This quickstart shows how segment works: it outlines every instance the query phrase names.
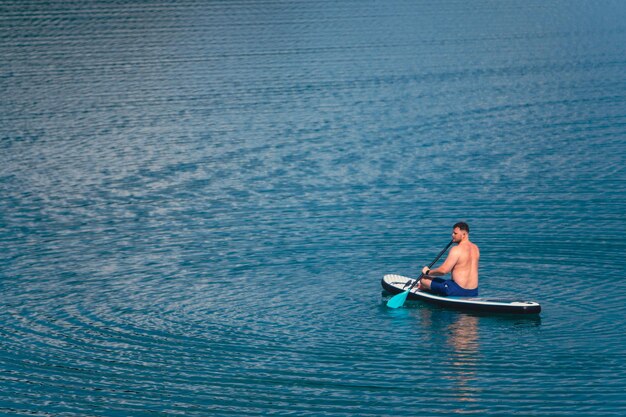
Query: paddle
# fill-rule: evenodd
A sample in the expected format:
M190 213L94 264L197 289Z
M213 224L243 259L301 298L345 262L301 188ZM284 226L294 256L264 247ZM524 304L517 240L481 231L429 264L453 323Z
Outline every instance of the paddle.
M421 273L417 280L415 280L409 288L409 289L401 293L394 296L387 301L387 306L391 308L396 308L401 307L404 303L408 295L411 290L421 279L425 274ZM429 270L439 259L446 251L452 245L453 241L450 241L444 249L440 252L432 263L428 266Z

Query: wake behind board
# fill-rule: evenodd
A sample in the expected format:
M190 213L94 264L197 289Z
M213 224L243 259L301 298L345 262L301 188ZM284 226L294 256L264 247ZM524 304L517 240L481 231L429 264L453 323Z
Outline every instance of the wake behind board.
M426 291L418 290L416 285L409 293L407 298L413 300L421 300L446 307L451 308L484 312L526 314L538 314L541 310L540 304L532 301L522 301L503 299L494 299L475 297L466 297L440 296ZM406 291L415 279L393 274L389 274L384 276L381 282L383 288L388 292L392 294L397 294Z

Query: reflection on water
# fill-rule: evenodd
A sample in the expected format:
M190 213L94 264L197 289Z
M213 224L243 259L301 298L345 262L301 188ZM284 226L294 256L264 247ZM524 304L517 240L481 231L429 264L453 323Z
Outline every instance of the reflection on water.
M445 339L442 345L446 349L434 353L439 359L446 362L450 368L443 378L453 382L453 386L448 395L463 403L477 401L476 396L480 393L480 389L472 385L476 379L476 366L479 361L480 350L479 335L479 317L474 315L451 311L441 310L424 305L420 310L420 326L426 331L442 335Z
M448 327L447 331L448 337L447 344L451 349L451 363L454 369L452 375L456 385L455 394L460 401L476 401L476 395L480 391L477 387L472 387L471 383L475 380L476 365L480 347L478 333L478 325L479 318L475 316L463 314L458 314Z
M417 325L419 332L425 334L426 340L436 346L441 346L441 349L432 352L425 350L422 354L432 356L435 364L443 365L441 379L451 383L446 389L442 386L432 388L441 395L454 401L450 404L457 404L449 411L464 414L468 413L468 404L472 404L472 412L478 413L484 410L481 400L485 396L482 379L490 362L499 363L503 360L493 352L508 355L509 349L519 348L527 332L536 330L541 324L541 318L537 315L522 316L507 314L496 315L483 313L465 312L444 309L417 302L408 303L406 310L417 306L419 319ZM504 341L496 332L501 331L505 339L509 337L514 341ZM481 328L486 335L486 340L481 340ZM405 316L394 316L394 318L404 318Z

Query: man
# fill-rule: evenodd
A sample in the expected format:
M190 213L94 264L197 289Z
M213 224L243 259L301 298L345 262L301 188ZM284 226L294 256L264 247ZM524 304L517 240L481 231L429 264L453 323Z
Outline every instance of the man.
M452 296L478 296L478 267L480 254L479 249L476 245L469 240L469 227L465 222L460 222L453 225L452 240L458 245L453 247L444 263L440 267L433 269L429 269L426 265L421 272L425 275L421 280L418 289L429 291L439 295ZM445 280L437 277L445 275L451 271L452 280Z

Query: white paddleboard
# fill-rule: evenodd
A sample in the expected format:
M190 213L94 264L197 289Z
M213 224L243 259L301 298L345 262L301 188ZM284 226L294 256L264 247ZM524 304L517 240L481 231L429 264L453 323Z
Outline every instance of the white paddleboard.
M443 296L437 295L426 291L418 290L416 284L408 295L407 299L417 300L421 300L446 307L458 309L499 313L532 314L537 314L541 312L541 306L537 302L531 301L522 301L507 299L498 299L475 297L465 297ZM388 274L383 277L381 283L384 289L391 294L397 294L406 291L416 279L394 274Z

